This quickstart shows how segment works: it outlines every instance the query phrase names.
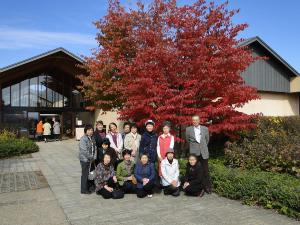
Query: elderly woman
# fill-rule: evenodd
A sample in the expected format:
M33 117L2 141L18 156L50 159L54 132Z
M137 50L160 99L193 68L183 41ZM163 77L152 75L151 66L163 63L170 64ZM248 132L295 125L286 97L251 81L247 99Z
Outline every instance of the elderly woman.
M110 143L110 147L111 147L115 150L117 154L119 159L121 158L121 154L123 147L123 139L121 133L119 133L117 129L117 125L114 123L110 123L109 126L109 130L106 136L109 139Z
M96 172L95 182L96 190L95 188L96 194L101 195L104 199L108 199L113 197L113 192L117 182L117 177L116 179L114 168L111 164L111 156L108 154L104 154L103 161L97 165L95 172Z
M140 198L148 197L151 198L153 193L153 189L155 185L155 179L156 177L154 165L153 163L149 161L148 155L144 153L143 152L140 156L140 162L138 162L135 168L135 172L134 174L137 181L137 197Z
M185 176L184 176L182 181L183 185L183 191L184 191L186 195L193 196L197 196L201 197L204 195L203 182L204 177L203 173L203 169L200 163L196 154L190 154L187 165L186 170Z
M81 193L84 194L90 194L93 183L90 181L88 179L89 170L91 170L92 163L93 163L97 156L96 148L96 144L94 139L93 136L93 129L92 125L86 125L84 129L84 135L81 137L79 145L79 158L82 170L81 179Z
M170 147L166 152L166 158L163 159L161 163L161 174L162 172L161 178L161 182L163 186L165 195L171 195L176 197L180 195L180 191L179 188L180 184L179 179L179 167L178 160L174 158L174 150Z
M131 155L136 163L139 156L139 148L141 139L141 135L136 131L138 131L137 126L136 124L132 124L130 133L125 136L124 144L124 148L127 149L132 150Z
M134 163L131 159L131 150L125 149L122 153L123 157L123 161L122 162L118 164L117 171L117 179L120 186L121 186L124 193L135 193L136 189L136 181L134 175Z

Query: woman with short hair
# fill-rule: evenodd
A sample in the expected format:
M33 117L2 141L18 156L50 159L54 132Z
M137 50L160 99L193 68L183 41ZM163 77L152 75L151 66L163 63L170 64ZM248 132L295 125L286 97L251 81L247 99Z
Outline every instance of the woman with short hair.
M92 166L92 162L96 159L97 155L96 150L96 146L95 141L93 137L93 126L91 125L86 125L84 128L84 135L80 138L79 147L79 158L82 170L81 179L81 193L84 194L90 194L91 192L91 188L93 187L93 183L92 182L88 180L89 171L90 171Z
M110 146L110 142L108 138L104 138L103 140L100 148L98 148L98 152L96 161L96 165L103 161L103 158L105 154L109 154L111 158L111 162L110 162L113 167L116 168L117 162L117 156L116 151L112 148Z
M96 122L96 128L94 133L94 137L96 142L97 148L100 148L102 143L103 139L106 138L106 130L105 132L103 121L102 122L101 120Z
M138 129L136 124L132 124L131 127L131 132L125 136L124 144L124 148L127 149L132 150L131 155L135 162L137 162L139 155L139 148L141 139L141 135L137 133Z
M188 160L185 176L184 176L182 181L183 187L183 191L184 191L186 195L193 196L197 196L201 197L204 195L203 180L203 176L204 176L202 167L200 163L196 154L190 154Z
M134 175L134 163L131 159L131 150L126 149L122 152L123 160L122 162L118 164L117 169L117 179L120 186L121 186L124 193L135 193L136 189L136 181Z
M138 199L139 198L143 198L147 196L147 197L151 198L153 193L153 189L155 185L155 179L156 177L154 165L153 163L149 161L148 155L144 153L143 152L140 156L140 160L136 165L134 174L137 181L137 188L136 190Z
M123 140L122 135L118 132L116 123L115 125L113 122L109 124L109 130L106 136L109 140L110 142L110 146L115 150L117 154L119 159L123 158L122 157L121 152L122 154L123 144Z
M95 170L96 176L95 178L96 194L101 195L104 199L108 199L113 197L113 192L117 182L117 177L116 179L114 168L112 164L111 166L111 159L110 155L105 153L102 162L98 164L98 165Z

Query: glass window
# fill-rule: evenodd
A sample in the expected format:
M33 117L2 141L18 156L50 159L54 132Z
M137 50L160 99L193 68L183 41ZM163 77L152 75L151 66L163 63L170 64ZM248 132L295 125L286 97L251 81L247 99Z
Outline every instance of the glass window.
M47 105L47 97L46 92L47 94L46 79L46 75L43 75L39 76L39 89L38 106L41 107L46 107Z
M21 91L20 89L21 93L21 106L28 107L29 105L29 81L28 79L23 81L20 83Z
M30 79L30 106L33 107L37 107L38 93L38 78L36 77Z
M19 82L18 84L12 85L11 88L11 106L20 106L20 95Z
M2 91L2 104L5 106L9 106L10 104L10 85L9 87L3 88Z

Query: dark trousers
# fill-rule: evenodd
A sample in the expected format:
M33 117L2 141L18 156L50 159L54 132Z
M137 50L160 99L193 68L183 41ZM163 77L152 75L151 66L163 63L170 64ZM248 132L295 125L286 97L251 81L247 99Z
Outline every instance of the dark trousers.
M136 193L136 185L134 184L130 181L125 181L122 187L123 192L126 193Z
M193 196L197 196L201 193L202 189L203 189L201 184L192 184L188 185L185 189L182 190L184 191L186 195Z
M162 187L164 188L164 194L167 195L171 195L176 197L180 195L180 192L179 187L174 187L173 185L170 185Z
M153 194L154 183L150 181L145 185L144 184L143 188L138 188L136 189L137 197L139 198L143 198L147 196L148 195Z
M89 171L90 163L91 162L84 162L80 161L81 166L82 170L81 179L81 193L87 192L90 191L90 188L93 187L93 181L88 180Z
M198 155L198 160L199 160L202 166L203 172L203 185L202 183L203 188L206 192L210 193L212 188L212 185L209 173L208 160L209 159L203 159L201 154L199 157Z
M53 134L54 138L54 139L59 140L60 138L60 134Z
M103 195L101 196L105 199L109 199L113 197L112 192L110 192L103 187L102 189L98 190L96 194L101 195ZM115 188L116 184L114 182L112 178L110 178L107 182L107 186L112 187L110 188Z

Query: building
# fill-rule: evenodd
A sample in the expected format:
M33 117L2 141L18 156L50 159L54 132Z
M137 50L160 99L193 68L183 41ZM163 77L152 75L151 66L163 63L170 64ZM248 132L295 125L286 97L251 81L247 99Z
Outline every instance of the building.
M80 82L76 76L85 72L78 66L83 63L82 59L62 48L58 48L53 50L6 67L0 69L0 99L2 99L0 106L0 128L7 127L24 128L28 130L30 135L34 135L36 122L40 119L45 120L60 119L62 126L62 131L64 135L74 136L76 127L89 123L94 123L101 118L107 126L112 121L117 121L117 116L116 112L110 112L103 114L99 109L93 112L85 110L85 103L78 89ZM299 115L300 78L298 72L293 68L264 42L258 37L254 37L243 42L242 46L248 46L253 50L253 55L267 56L269 60L263 61L258 61L251 64L241 75L245 80L246 84L256 87L261 98L260 100L251 101L238 110L249 114L256 113L261 113L265 115L274 115L278 116Z
M252 101L247 104L242 108L238 110L248 114L261 113L266 116L286 116L299 115L300 106L299 102L300 86L300 80L299 73L282 58L261 39L258 37L254 37L244 41L241 45L244 46L248 46L252 49L255 56L267 56L268 60L260 60L253 63L240 75L244 78L246 84L257 88L259 94L261 99Z

